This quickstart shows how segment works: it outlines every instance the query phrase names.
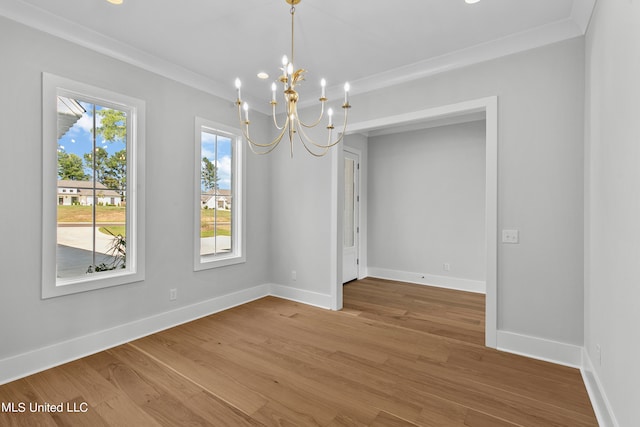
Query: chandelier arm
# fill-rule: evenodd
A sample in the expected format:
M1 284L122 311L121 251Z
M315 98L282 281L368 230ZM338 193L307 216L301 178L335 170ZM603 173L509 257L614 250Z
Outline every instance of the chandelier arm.
M324 115L324 113L325 101L321 101L321 110L320 114L318 118L315 122L311 124L307 124L300 120L299 121L302 126L308 128L312 128L318 125L322 119Z
M338 138L335 142L331 143L331 133L330 131L329 138L329 145L325 147L330 148L336 145L342 141L344 137L346 129L347 124L348 108L350 108L351 107L346 107L344 108L345 112L344 121L342 131L341 130L340 135Z
M271 153L278 145L279 144L275 144L267 150L261 151L256 150L253 144L249 144L249 147L251 151L255 154L260 155L265 155Z
M316 143L306 135L301 127L297 125L298 133L298 137L306 151L310 154L315 157L322 157L328 152L328 147L323 146ZM312 144L323 149L319 153L315 152L307 145L307 141L305 141L305 138Z
M252 146L264 148L271 148L270 151L277 146L282 139L286 131L287 126L289 122L288 118L279 135L275 139L270 142L266 144L256 143L258 142L253 141L249 135L249 122L241 120L241 114L240 105L238 108L238 115L239 113L241 123L245 125L242 128L242 132L244 137L250 144Z
M283 129L277 137L269 143L265 144L255 142L248 134L248 124L242 131L246 139L251 145L255 147L266 148L275 148L283 138L286 129Z
M284 126L279 126L277 122L276 111L276 103L274 102L272 102L272 113L273 121L275 126L278 130L282 130L286 127Z
M254 142L248 135L248 131L243 130L243 133L248 143L249 147L253 153L261 155L270 153L278 146L284 135L284 132L279 135L275 140L268 144L259 144ZM261 151L256 149L256 147L265 148L265 150Z
M337 144L342 138L342 137L337 141L333 143L330 143L332 133L332 129L329 129L329 140L329 144L325 145L319 144L317 143L305 133L303 128L297 125L299 139L302 143L305 149L312 155L316 157L321 157L325 155L331 147ZM321 150L315 153L312 148L314 146Z
M297 127L301 135L311 144L326 151L330 148L338 144L343 140L345 131L346 129L348 112L348 108L345 108L345 114L343 126L342 131L339 136L335 141L331 142L332 133L332 129L329 129L329 135L327 144L320 144L316 143L313 139L306 135L303 128ZM306 142L301 138L301 140L306 147Z

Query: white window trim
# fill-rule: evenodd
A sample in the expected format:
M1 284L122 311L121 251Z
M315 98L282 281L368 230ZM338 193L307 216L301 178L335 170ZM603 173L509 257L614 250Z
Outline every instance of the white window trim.
M241 130L208 120L200 117L195 117L194 140L195 145L194 172L194 222L193 229L194 271L204 270L232 265L246 262L245 203L245 190L246 162L242 143ZM232 149L233 172L232 181L232 244L233 252L226 254L201 255L200 228L201 204L201 164L202 160L201 146L201 132L206 130L228 136L233 140Z
M145 101L47 73L43 73L42 99L43 153L43 202L42 255L43 259L42 274L42 299L78 293L136 282L144 280L145 239L144 228L145 190L144 182L145 122ZM122 109L128 111L127 130L128 143L127 150L127 268L69 279L58 280L56 271L57 223L57 95L76 97L98 104Z

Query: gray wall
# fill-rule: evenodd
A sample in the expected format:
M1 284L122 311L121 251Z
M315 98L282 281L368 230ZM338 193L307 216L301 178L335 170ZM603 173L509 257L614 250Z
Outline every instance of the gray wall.
M193 273L193 219L194 116L200 116L235 127L237 116L231 103L10 21L0 17L0 81L3 89L0 105L2 164L0 171L4 199L0 224L3 243L0 247L0 326L0 359L112 327L267 282L268 273L268 241L269 219L267 185L269 169L266 159L249 155L247 163L247 262L240 265ZM41 75L44 71L135 97L146 101L146 221L146 281L139 283L41 301L41 214L42 184ZM178 288L178 301L169 301L169 288Z
M369 267L484 281L485 277L485 140L485 121L467 123L393 134L369 138L369 169L374 172L369 177L368 210L369 223L368 240ZM443 263L450 263L451 271L444 271Z
M498 257L498 329L578 345L583 343L583 172L584 53L584 38L578 38L440 74L408 83L359 95L355 84L350 121L354 123L495 95L499 96L498 187L498 228L520 229L521 244L517 245L499 245ZM290 198L302 202L300 207L273 215L273 281L291 286L288 274L294 262L297 267L298 280L295 286L325 294L330 294L331 280L329 276L331 243L329 239L331 204L331 163L328 158L317 161L300 154L293 163L285 153L273 157L272 188L278 189L280 199Z
M322 294L329 294L329 284L331 280L331 261L329 253L331 242L329 218L331 214L331 181L330 177L331 163L330 156L315 158L305 152L297 141L294 150L294 159L289 158L289 141L283 139L281 145L271 155L270 159L272 166L270 186L272 190L270 205L272 221L271 226L272 243L270 253L272 261L271 278L274 283ZM291 271L296 271L298 277L293 281Z
M640 252L640 81L640 3L627 1L598 1L586 38L587 65L586 152L586 209L585 242L586 277L585 298L585 347L620 426L637 426L640 419L640 336L638 329L640 322L640 264L638 260ZM600 357L595 346L600 346Z
M0 19L0 81L6 82L0 102L3 200L32 209L3 209L0 281L4 293L0 301L0 323L12 326L0 328L0 358L112 327L271 280L278 284L329 295L331 283L331 158L314 159L298 148L293 162L283 146L270 157L249 156L247 164L247 264L196 273L192 271L192 243L193 116L197 115L234 126L237 120L231 103L4 19ZM583 343L583 142L584 42L579 38L361 95L352 96L351 122L357 122L495 95L499 96L499 228L518 228L521 232L521 245L500 246L498 257L498 309L499 329L575 344ZM42 301L40 297L41 258L40 254L41 130L40 119L42 70L140 98L147 102L146 205L146 280L141 283ZM170 303L168 289L178 287L178 302ZM289 272L297 270L297 280L293 282Z

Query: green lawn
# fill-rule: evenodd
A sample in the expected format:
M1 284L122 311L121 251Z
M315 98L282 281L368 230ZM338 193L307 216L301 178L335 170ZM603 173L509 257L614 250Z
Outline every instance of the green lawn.
M201 212L201 237L228 236L231 234L231 211L208 209L203 209ZM123 225L100 227L100 231L105 234L109 234L107 229L115 235L119 234L126 237L126 228L124 224L126 221L126 207L104 206L96 206L96 215L98 223L123 223ZM93 206L82 206L74 205L72 206L58 206L58 223L92 223ZM214 233L214 220L217 225Z
M208 209L203 209L201 212L201 237L213 237L214 235L223 236L231 236L231 211ZM217 226L214 233L214 221L216 222Z
M87 223L92 223L93 207L91 206L82 206L78 205L64 206L58 205L57 210L58 222ZM124 223L126 220L126 207L108 206L96 206L96 214L97 222L110 222L108 223L120 222Z
M114 235L115 236L120 235L126 238L126 228L123 224L123 226L113 226L101 227L100 226L99 231L104 234L110 235L110 233Z
M214 219L214 215L216 217L218 222L222 221L226 222L230 222L231 216L231 211L227 210L218 210L216 216L216 210L212 209L201 209L201 219L211 223Z

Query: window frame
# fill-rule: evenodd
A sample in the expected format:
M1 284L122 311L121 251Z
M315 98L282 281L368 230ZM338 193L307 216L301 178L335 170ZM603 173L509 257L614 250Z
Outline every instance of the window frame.
M145 277L144 261L145 257L144 211L145 207L144 177L145 127L145 102L138 99L84 83L47 73L42 73L42 142L43 146L42 211L42 299L51 298L142 281ZM127 268L91 274L82 277L57 279L57 185L58 175L57 142L57 96L71 97L110 108L116 108L127 112L127 208L126 212L127 234Z
M198 271L222 267L246 262L245 205L245 189L246 161L242 141L241 130L218 123L201 117L195 117L194 136L195 153L194 162L194 204L193 240L194 258L194 271ZM201 212L201 196L202 132L215 133L230 138L232 146L232 166L231 201L232 205L231 218L231 226L232 252L225 254L213 254L201 255L201 232L200 228Z

